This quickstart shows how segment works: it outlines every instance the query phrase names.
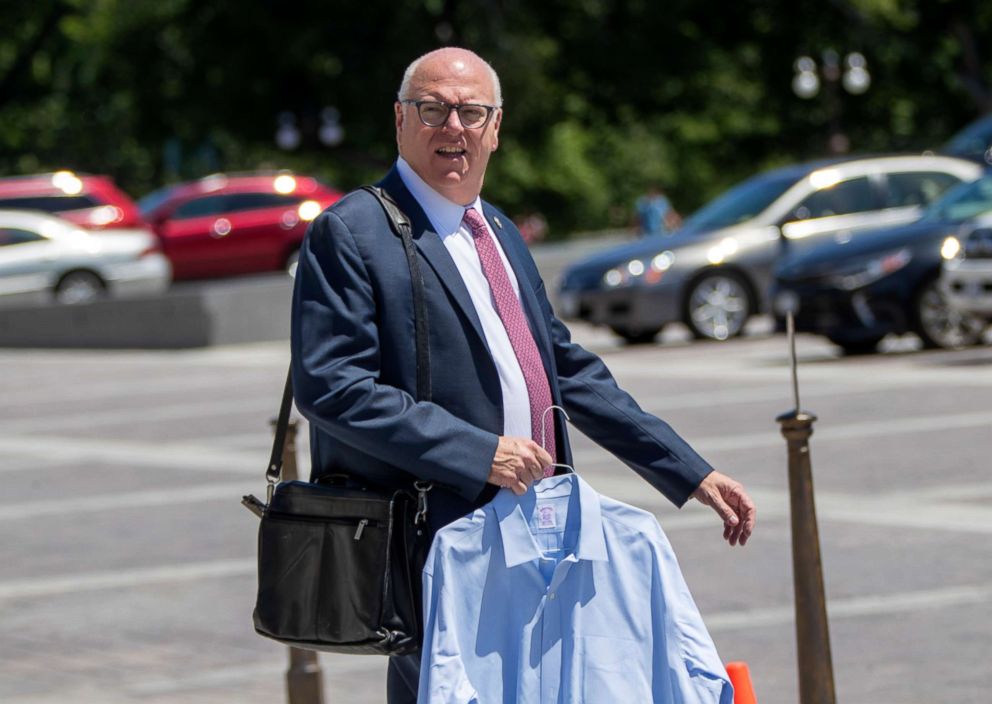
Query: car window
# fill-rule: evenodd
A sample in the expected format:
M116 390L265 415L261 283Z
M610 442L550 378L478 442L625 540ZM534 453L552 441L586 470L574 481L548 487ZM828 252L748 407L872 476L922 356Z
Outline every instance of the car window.
M890 173L887 177L888 187L885 207L901 207L926 205L935 200L949 188L960 182L960 179L950 174L941 172L906 172L904 173Z
M948 143L943 147L942 151L954 154L978 156L984 152L992 142L992 119L985 117L970 124L954 135Z
M234 212L295 205L301 199L293 196L269 192L253 192L249 193L236 193L227 195L227 212Z
M44 238L38 233L17 228L4 228L0 227L0 246L7 246L42 240Z
M797 181L797 175L773 176L762 175L748 180L730 189L695 213L684 222L682 230L705 231L730 226L751 219L763 211Z
M800 220L869 211L877 208L876 201L872 184L868 177L860 177L843 181L815 192L802 201L795 211L796 218Z
M166 202L176 189L176 186L167 186L156 190L144 196L137 202L137 206L142 216L146 217L163 203Z
M217 215L222 213L227 212L227 200L228 196L222 195L212 195L192 199L184 203L177 207L172 216L173 219L188 219L213 215Z
M88 195L78 195L76 196L28 196L5 198L0 197L0 208L15 209L27 209L55 213L96 207L103 204Z

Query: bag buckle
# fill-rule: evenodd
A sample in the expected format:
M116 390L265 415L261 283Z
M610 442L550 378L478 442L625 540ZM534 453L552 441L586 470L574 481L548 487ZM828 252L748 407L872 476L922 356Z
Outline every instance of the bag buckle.
M418 508L414 518L414 524L419 525L425 521L428 509L427 494L433 487L432 482L418 481L414 481L414 487L418 493Z

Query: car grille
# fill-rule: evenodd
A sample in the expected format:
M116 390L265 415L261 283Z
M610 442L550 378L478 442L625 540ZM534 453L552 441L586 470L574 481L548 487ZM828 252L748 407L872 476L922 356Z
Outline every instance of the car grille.
M964 250L964 254L967 259L992 259L992 229L983 228L976 230L969 235L965 243Z

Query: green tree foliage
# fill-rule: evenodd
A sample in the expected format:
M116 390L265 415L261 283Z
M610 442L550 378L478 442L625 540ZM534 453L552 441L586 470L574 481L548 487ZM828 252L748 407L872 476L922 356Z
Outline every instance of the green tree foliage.
M512 214L538 209L548 217L554 234L629 223L631 203L650 181L664 184L680 211L689 212L726 187L761 168L824 155L831 123L838 120L855 153L936 148L956 129L992 107L988 39L992 25L992 5L974 0L820 0L713 2L626 0L369 0L337 3L224 0L1 0L0 17L0 174L69 168L110 174L136 196L165 183L214 171L282 167L313 173L345 189L378 177L395 157L391 105L404 66L413 58L440 45L466 45L489 59L502 77L506 107L500 149L491 166L485 191ZM818 59L827 48L864 53L874 82L862 97L824 91L803 101L791 92L794 60L804 54ZM340 111L344 142L329 148L317 139L321 112L328 105ZM279 113L295 115L303 143L287 153L273 141Z

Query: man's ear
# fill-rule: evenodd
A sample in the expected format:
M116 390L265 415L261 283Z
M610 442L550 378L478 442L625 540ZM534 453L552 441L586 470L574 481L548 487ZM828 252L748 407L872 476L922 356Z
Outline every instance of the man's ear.
M499 129L501 124L502 112L502 108L496 110L493 126L493 143L490 151L494 152L497 150L499 142Z
M394 104L397 150L400 151L401 135L403 124L403 105L397 101Z
M398 134L401 129L403 122L403 105L398 101L394 103L395 125Z

